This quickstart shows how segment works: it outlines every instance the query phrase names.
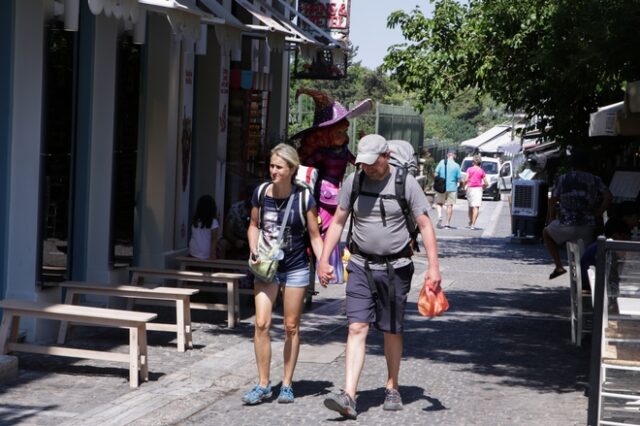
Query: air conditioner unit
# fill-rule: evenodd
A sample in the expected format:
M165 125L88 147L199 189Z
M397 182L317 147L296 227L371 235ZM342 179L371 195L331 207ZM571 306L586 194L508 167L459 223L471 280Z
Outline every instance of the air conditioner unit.
M513 182L512 189L512 214L520 216L537 216L538 212L538 208L539 188L541 181L535 180L517 180Z
M519 179L512 182L512 234L517 237L533 237L538 238L542 236L542 230L544 227L547 211L548 188L547 184L539 180L527 180Z

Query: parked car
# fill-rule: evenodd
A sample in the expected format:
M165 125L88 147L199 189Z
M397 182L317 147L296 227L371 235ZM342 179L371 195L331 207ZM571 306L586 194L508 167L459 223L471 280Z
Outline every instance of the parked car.
M483 190L483 197L490 198L495 201L500 201L500 191L505 190L511 190L514 170L511 160L503 161L501 159L492 157L481 157L482 161L480 166L485 172L490 185ZM472 157L470 156L464 158L461 164L461 170L462 180L466 179L466 170L472 166ZM466 195L462 185L458 188L458 196L463 197Z

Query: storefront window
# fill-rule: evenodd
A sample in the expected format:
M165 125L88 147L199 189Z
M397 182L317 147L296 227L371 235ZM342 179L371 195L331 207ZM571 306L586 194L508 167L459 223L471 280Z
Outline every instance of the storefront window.
M110 266L115 267L123 267L132 265L133 255L133 246L136 174L138 143L138 123L140 64L140 46L133 44L130 36L121 37L118 45L115 126L115 134L113 160L113 172L110 255Z
M229 94L228 134L225 203L225 217L229 218L232 207L237 211L240 206L250 195L251 189L268 178L269 154L270 147L267 140L267 131L269 96L269 92L265 91L239 88L235 81L240 78L240 70L232 70L231 77L231 88ZM235 252L230 249L225 256L229 258L246 258L249 250ZM246 230L239 230L225 229L225 235L234 235L239 238L246 234ZM240 226L247 226L239 221L231 221L234 223L226 223L225 227Z
M69 263L68 246L71 218L71 180L74 137L72 129L73 123L74 64L76 40L76 33L64 31L62 23L51 21L46 30L46 39L44 85L44 105L43 140L41 150L42 183L40 219L40 284L44 285L64 280L68 277Z

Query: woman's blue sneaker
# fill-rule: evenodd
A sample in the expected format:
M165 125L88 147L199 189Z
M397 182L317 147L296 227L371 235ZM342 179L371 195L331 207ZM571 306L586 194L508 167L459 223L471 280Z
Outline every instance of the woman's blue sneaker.
M265 387L261 387L260 385L256 385L253 389L249 391L242 397L242 401L248 405L255 405L272 396L272 390L270 384Z
M277 401L280 403L290 403L294 402L294 395L291 386L282 385Z

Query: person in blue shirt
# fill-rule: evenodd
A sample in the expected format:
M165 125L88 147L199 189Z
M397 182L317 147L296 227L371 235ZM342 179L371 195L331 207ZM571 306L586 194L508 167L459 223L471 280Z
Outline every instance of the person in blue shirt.
M442 221L442 208L445 204L447 208L447 214L445 228L450 229L453 209L457 199L457 193L458 185L461 180L461 172L460 165L455 160L457 154L453 151L449 151L446 159L441 160L437 166L434 173L434 177L438 176L444 178L446 183L446 192L442 193L436 192L435 199L437 215L438 215L437 228L443 228ZM445 160L446 162L446 171L445 168Z

